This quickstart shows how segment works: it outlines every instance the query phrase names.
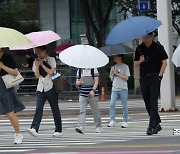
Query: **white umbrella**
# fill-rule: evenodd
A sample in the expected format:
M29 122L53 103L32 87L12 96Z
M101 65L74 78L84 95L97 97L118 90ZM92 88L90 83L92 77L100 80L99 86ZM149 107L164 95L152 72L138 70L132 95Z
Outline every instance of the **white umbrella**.
M64 63L70 66L71 66L79 68L98 68L106 65L109 61L108 57L101 51L98 49L92 46L88 45L76 45L71 47L70 47L61 52L59 55L60 60Z
M175 67L179 67L180 65L180 43L174 52L174 53L172 57L172 62L177 66Z

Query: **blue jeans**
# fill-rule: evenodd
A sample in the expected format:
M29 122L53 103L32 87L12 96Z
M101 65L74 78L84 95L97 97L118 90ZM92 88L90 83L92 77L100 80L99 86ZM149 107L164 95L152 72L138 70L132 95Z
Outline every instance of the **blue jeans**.
M38 133L39 128L42 118L44 105L47 99L49 103L52 111L55 124L55 132L62 132L62 127L61 116L58 104L58 95L55 90L54 88L50 89L49 91L45 92L41 92L37 91L36 97L37 95L36 102L36 109L33 121L31 125L31 128L34 128Z
M112 91L111 96L110 112L110 120L115 120L115 115L116 111L115 110L116 102L118 98L118 96L119 96L122 102L123 116L123 122L127 122L128 120L128 109L127 105L128 95L128 90L124 89L125 90L116 91Z

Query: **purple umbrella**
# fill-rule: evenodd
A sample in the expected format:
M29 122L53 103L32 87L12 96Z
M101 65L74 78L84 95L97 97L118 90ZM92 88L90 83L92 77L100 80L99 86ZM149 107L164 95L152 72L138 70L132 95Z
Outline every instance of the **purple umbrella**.
M69 44L62 44L56 47L53 51L56 52L60 52L70 47L76 45L72 43L67 43Z

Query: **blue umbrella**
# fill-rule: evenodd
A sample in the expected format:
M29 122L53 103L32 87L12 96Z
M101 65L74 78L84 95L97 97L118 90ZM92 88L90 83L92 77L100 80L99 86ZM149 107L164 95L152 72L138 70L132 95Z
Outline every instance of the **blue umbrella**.
M122 21L122 22L119 23L111 30L106 39L106 44L115 44L128 42L140 37L141 37L155 30L162 24L161 21L158 20L153 18L142 16L138 16L136 17L132 17Z

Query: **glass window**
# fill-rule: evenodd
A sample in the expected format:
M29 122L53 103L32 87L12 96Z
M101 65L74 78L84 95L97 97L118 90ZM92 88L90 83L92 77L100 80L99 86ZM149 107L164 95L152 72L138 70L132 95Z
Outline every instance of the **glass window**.
M71 33L71 39L73 43L79 44L81 43L80 39L80 35L86 33L86 27L83 15L81 4L79 0L70 0L70 19L71 31L70 29ZM116 8L114 7L111 12L108 26L107 27L107 31L108 33L110 28L111 29L117 22L117 18L116 13L117 15Z

